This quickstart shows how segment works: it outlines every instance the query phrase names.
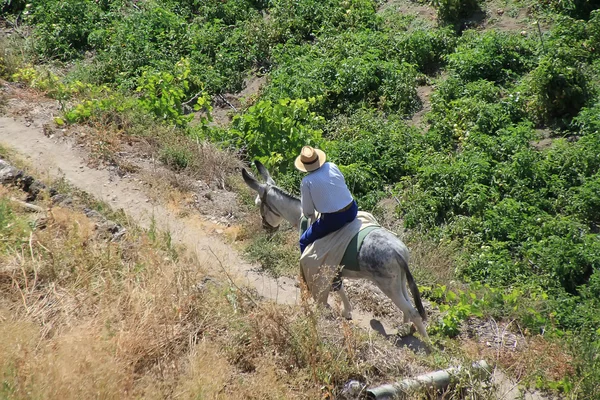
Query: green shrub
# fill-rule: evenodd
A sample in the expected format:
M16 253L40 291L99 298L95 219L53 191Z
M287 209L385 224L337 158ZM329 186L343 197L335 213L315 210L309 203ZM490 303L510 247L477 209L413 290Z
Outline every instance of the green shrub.
M292 40L298 43L304 40L311 40L318 34L335 31L342 32L349 29L366 28L374 28L376 23L376 3L372 0L305 0L301 1L293 0L273 0L269 11L277 32L278 41L283 43Z
M0 0L0 15L15 14L19 12L24 10L26 5L27 1L23 0Z
M138 78L147 67L160 71L169 71L178 61L189 53L190 41L188 24L184 18L167 9L157 6L152 3L145 3L140 7L130 10L123 16L115 20L110 26L103 29L96 29L90 36L90 43L98 52L90 69L98 82L114 82L128 89L134 89Z
M280 47L274 51L273 58L275 68L271 74L271 80L264 93L265 97L272 100L283 97L305 98L323 95L323 100L318 109L324 116L331 116L340 113L349 113L361 107L378 107L383 110L408 115L415 111L418 105L416 90L417 71L413 65L402 61L386 51L383 45L387 37L380 33L346 33L341 35L324 37L315 45L288 45Z
M172 168L177 171L180 171L186 169L190 165L193 155L191 151L187 149L179 147L174 147L168 146L162 149L161 149L159 158L161 162Z
M593 106L589 107L584 107L577 116L573 119L572 124L572 128L577 134L582 135L596 135L600 134L600 102L596 102Z
M304 144L318 147L321 143L321 127L324 119L310 109L318 101L317 97L308 99L281 99L276 102L263 100L251 106L244 114L235 116L231 128L227 133L227 140L224 145L230 144L244 151L250 159L257 159L270 169L285 173Z
M329 143L327 143L328 157L341 166L351 191L359 200L361 207L371 209L384 194L385 187L398 181L404 176L409 175L414 171L409 159L409 153L412 148L417 147L422 135L417 129L407 126L405 122L397 118L386 118L367 111L361 111L348 118L340 118L330 123Z
M426 119L431 123L431 127L425 138L437 149L456 145L460 142L464 142L473 132L480 132L486 135L493 135L498 129L522 121L524 114L522 110L523 104L522 96L517 93L506 93L491 82L484 80L466 83L455 77L450 77L439 85L438 90L431 95L431 110Z
M472 30L463 33L455 52L448 56L448 66L462 79L466 81L473 81L481 79L498 82L503 82L527 72L532 69L536 52L534 43L518 34L489 31L482 33Z
M218 20L227 25L234 25L240 22L252 19L259 16L259 11L266 7L267 0L231 0L227 1L215 0L188 0L189 3L188 8L195 17L195 23L211 22ZM174 3L184 3L186 2L174 1Z
M248 70L256 67L267 66L273 40L270 30L270 26L260 17L251 20L240 22L236 27L229 26L219 21L193 26L190 33L190 57L193 77L206 84L206 89L212 92L235 91L241 90L244 79Z
M600 172L590 177L585 179L581 186L573 187L569 189L568 200L565 201L567 205L566 207L569 213L573 214L579 217L580 220L588 222L597 228L600 224Z
M537 68L532 71L526 82L525 90L529 93L530 99L527 106L538 122L543 123L552 123L558 120L567 120L577 115L591 97L590 88L584 65L580 59L571 50L564 48L559 48L541 59Z
M33 44L35 48L42 56L50 58L57 58L61 60L68 60L82 55L84 51L91 49L88 37L103 21L103 17L106 10L102 8L102 3L92 0L65 1L61 0L33 0L26 9L26 21L30 24L35 26L33 33Z
M136 90L140 94L139 99L139 103L142 108L154 114L159 120L163 120L171 122L178 126L186 126L189 121L193 118L192 114L185 114L183 107L184 100L188 97L186 94L189 90L189 84L188 80L190 73L189 60L183 59L175 65L174 74L166 72L144 71L139 80L139 85ZM200 92L198 98L190 107L190 109L198 110L209 106L210 99L206 93ZM210 119L210 109L207 117Z
M574 18L583 19L588 19L591 13L599 7L598 1L592 0L543 0L538 3L542 7L561 14L568 15Z
M432 3L437 11L437 19L443 22L453 24L457 24L462 19L470 16L476 12L481 10L478 0L431 0Z

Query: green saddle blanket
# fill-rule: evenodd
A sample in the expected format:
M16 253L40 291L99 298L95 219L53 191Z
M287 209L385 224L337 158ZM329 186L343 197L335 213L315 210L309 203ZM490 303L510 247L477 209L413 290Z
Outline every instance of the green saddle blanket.
M358 253L366 236L374 230L380 228L380 226L367 226L366 228L362 229L352 238L345 251L340 265L349 270L355 271L359 271L358 260ZM308 229L308 219L303 216L300 223L300 236Z

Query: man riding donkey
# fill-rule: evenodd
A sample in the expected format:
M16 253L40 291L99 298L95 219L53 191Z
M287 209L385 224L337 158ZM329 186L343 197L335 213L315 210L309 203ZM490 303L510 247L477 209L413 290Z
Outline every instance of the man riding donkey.
M245 183L257 193L256 203L259 207L264 227L270 230L276 230L284 219L294 226L299 226L302 233L299 241L301 252L300 263L302 276L312 297L319 303L327 307L327 300L331 286L338 292L344 306L343 315L350 320L352 308L343 286L342 279L366 279L372 282L403 312L404 322L412 321L423 338L428 341L428 336L423 322L426 318L426 312L422 304L418 288L409 269L409 251L403 242L393 233L380 226L370 213L359 211L357 205L346 184L343 174L334 163L328 162L324 152L305 145L295 162L296 169L308 173L301 181L301 199L291 196L278 187L263 164L255 160L256 167L265 182L260 182L244 168L241 173ZM407 285L412 293L416 308L411 305Z
M304 146L295 161L295 166L298 170L309 173L302 179L301 188L301 201L303 214L312 223L301 236L299 240L301 255L309 244L338 230L356 219L358 212L358 207L345 182L343 174L334 163L326 161L326 154L321 150L308 146ZM338 273L332 286L334 290L338 290L342 282ZM320 215L315 221L317 211Z

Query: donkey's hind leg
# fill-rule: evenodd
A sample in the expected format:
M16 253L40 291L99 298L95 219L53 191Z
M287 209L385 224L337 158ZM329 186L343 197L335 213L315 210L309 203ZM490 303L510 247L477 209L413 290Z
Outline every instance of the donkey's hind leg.
M382 279L375 282L380 289L386 294L403 313L405 322L408 318L415 325L419 333L425 340L429 340L426 330L421 317L418 312L407 299L404 294L402 286L404 280L401 273L391 279ZM405 285L404 290L406 290Z

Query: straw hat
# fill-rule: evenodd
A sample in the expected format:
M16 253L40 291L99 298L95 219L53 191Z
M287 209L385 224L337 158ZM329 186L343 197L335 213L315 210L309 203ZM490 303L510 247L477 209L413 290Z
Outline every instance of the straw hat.
M295 160L295 167L299 170L305 172L311 172L321 167L326 161L326 154L322 150L316 149L310 146L304 146L301 151L299 156Z

